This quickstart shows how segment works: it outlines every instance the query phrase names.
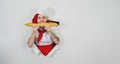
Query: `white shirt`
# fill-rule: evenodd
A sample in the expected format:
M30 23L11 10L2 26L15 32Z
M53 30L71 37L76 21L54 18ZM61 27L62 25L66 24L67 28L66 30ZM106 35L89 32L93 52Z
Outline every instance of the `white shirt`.
M53 42L51 38L49 33L47 32L45 32L42 37L40 41L38 41L40 42L36 44L40 45L49 45L53 43ZM40 34L37 34L37 39L39 35Z

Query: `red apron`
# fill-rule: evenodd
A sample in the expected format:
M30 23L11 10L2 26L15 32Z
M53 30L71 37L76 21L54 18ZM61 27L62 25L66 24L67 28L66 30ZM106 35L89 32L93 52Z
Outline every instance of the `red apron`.
M39 49L43 55L47 56L48 53L54 48L55 44L53 43L49 45L39 46L38 47Z
M42 54L46 56L47 56L50 51L54 48L55 44L56 43L53 43L49 45L39 45L38 47ZM44 33L45 32L47 31L43 30L41 31L39 28L38 31L40 34L37 39L37 42L40 42Z

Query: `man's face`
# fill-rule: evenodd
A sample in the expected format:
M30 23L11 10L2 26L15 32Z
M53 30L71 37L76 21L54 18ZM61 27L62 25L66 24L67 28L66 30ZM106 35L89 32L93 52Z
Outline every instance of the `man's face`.
M37 18L37 22L39 23L40 22L46 22L48 18L46 18L48 17L42 14L39 14Z

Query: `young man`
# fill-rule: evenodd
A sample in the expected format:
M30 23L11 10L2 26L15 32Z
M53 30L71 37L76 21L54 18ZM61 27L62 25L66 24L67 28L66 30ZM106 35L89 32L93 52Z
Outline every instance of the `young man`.
M35 26L37 27L33 27L32 33L28 40L28 44L27 42L29 48L30 46L30 48L34 45L32 44L36 44L38 48L42 53L42 54L46 56L54 47L56 45L60 44L59 38L55 35L51 29L51 27L49 26ZM39 13L35 14L35 15L32 20L33 23L47 22L48 24L50 22L47 15L41 12L42 13Z

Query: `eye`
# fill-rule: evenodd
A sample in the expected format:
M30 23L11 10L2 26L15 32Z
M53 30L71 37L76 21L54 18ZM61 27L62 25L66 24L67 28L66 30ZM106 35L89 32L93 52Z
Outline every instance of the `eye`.
M42 19L46 19L45 15L44 17L43 15Z
M41 19L41 17L38 17L38 19Z

